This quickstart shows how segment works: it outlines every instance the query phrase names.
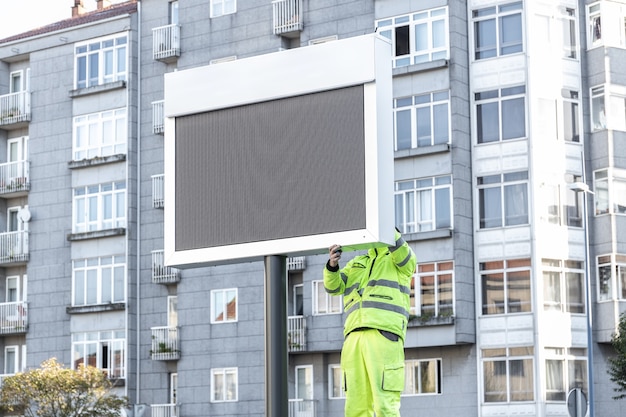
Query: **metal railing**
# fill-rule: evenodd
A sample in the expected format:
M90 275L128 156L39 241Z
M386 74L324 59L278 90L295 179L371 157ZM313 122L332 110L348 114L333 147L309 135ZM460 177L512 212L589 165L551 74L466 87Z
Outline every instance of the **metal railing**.
M164 174L152 175L152 202L153 208L164 208Z
M153 37L153 58L156 60L166 61L180 56L180 26L175 24L172 24L163 26L152 29Z
M305 256L301 256L299 257L291 257L287 259L287 270L290 271L300 271L306 269L306 258Z
M152 252L152 282L159 284L169 284L179 282L180 278L180 271L175 268L165 266L164 261L164 250L156 250Z
M316 404L314 400L293 399L289 399L288 406L288 417L316 417Z
M30 102L30 91L21 91L0 96L0 125L5 125L22 122L29 121L31 109Z
M179 405L175 404L150 404L151 410L151 417L179 417Z
M0 264L3 264L17 262L23 262L29 260L28 236L28 232L24 231L14 231L12 232L8 232L0 233Z
M287 322L288 352L298 352L306 350L306 318L303 316L289 316Z
M25 160L21 161L9 162L0 164L0 194L10 193L29 190L30 189L29 166L29 162Z
M25 333L28 326L28 310L27 303L22 301L17 302L10 302L0 303L0 334L4 334Z
M155 327L151 328L152 340L150 353L153 360L178 360L180 357L179 338L178 333L178 327L174 326L166 326L162 327Z
M273 33L276 35L286 34L303 30L303 15L302 0L276 0L272 2L273 12Z
M153 134L164 134L164 100L159 100L161 101L156 101L152 102L152 118Z

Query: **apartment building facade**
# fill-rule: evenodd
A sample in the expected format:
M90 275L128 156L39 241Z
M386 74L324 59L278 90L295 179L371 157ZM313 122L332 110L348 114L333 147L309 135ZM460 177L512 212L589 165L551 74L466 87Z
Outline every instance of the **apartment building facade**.
M0 143L0 224L6 219L6 232L0 233L0 334L2 375L11 375L54 356L70 367L84 362L106 370L133 405L130 412L154 417L264 415L264 266L260 261L178 270L164 263L164 211L174 203L164 198L164 142L165 74L374 33L389 40L392 47L393 116L394 196L395 221L418 257L405 350L406 380L402 400L402 415L451 416L564 416L568 391L578 387L591 400L594 415L621 415L626 405L613 399L613 386L606 372L611 338L624 309L626 200L626 1L475 0L466 1L329 0L145 0L112 4L101 0L90 6L77 0L67 20L0 40ZM294 416L342 416L344 403L339 364L342 335L341 299L325 294L321 279L326 256L288 258L287 319L289 415Z

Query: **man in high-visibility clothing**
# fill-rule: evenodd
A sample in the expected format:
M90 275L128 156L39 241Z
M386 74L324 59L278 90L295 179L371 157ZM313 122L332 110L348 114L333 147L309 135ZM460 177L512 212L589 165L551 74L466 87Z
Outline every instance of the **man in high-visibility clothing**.
M404 341L409 316L410 298L410 281L416 267L416 256L396 229L394 247L370 248L367 255L360 255L350 260L341 271L338 264L342 254L340 245L334 245L329 248L329 259L323 271L325 290L332 295L343 295L345 319L344 328L344 342L341 354L341 365L343 376L343 387L346 394L345 417L380 417L400 417L400 395L404 387Z

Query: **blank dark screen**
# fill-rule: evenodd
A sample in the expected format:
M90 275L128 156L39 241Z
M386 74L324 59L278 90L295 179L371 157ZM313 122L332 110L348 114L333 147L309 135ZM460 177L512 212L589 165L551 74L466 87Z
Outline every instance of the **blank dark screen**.
M195 114L176 118L175 155L176 174L175 183L175 247L177 251L308 236L366 228L363 85L350 87ZM268 246L268 255L273 253Z

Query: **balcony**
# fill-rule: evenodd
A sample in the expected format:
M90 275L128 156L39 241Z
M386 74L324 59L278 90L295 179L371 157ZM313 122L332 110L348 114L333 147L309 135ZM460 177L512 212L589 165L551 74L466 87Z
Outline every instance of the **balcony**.
M151 102L152 106L152 118L153 134L164 134L164 99L159 101Z
M171 360L176 360L180 359L179 339L178 332L178 327L174 326L166 326L164 327L155 327L151 328L152 340L150 353L153 360L162 360L166 361Z
M287 270L293 272L298 271L302 271L307 268L306 267L306 258L305 256L302 256L298 257L291 257L287 259Z
M15 129L25 126L26 122L30 121L31 114L30 113L30 91L22 91L0 96L0 125L9 129Z
M27 303L19 301L21 302L12 302L0 303L0 335L25 334L28 326L28 314Z
M287 326L288 348L288 352L301 352L306 351L306 318L303 316L289 316L288 319Z
M164 174L160 174L158 175L154 175L150 178L152 178L152 204L153 208L164 208Z
M28 239L28 232L24 231L15 231L11 232L0 233L0 265L20 263L27 262L29 258Z
M168 63L176 61L180 55L180 25L168 25L155 28L152 29L153 35L153 56L154 60Z
M180 273L178 269L165 266L164 261L164 250L156 250L152 252L152 282L158 284L171 284L176 283L180 281Z
M316 404L314 400L289 399L288 408L288 417L316 417Z
M288 37L296 37L303 29L303 13L302 0L276 0L272 2L273 12L273 34Z
M179 405L175 404L153 404L149 407L151 407L151 417L179 417Z
M0 164L0 196L5 196L16 197L26 195L28 190L30 189L29 168L29 161L17 161Z

